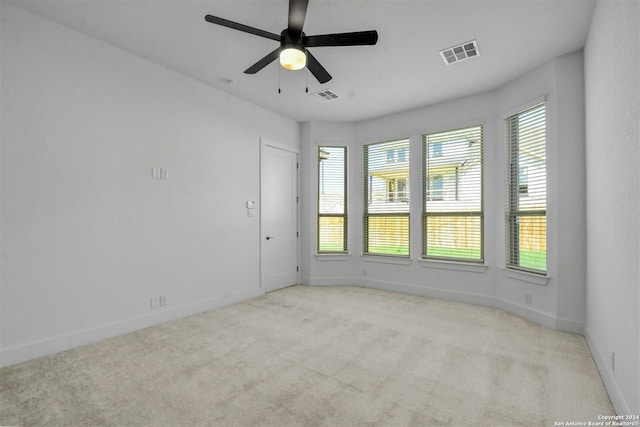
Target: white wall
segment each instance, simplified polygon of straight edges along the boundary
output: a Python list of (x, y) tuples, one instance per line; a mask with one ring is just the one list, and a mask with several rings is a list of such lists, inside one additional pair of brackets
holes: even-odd
[[(301, 257), (310, 261), (303, 269), (303, 273), (311, 285), (342, 284), (357, 284), (498, 307), (556, 329), (583, 333), (585, 296), (584, 127), (583, 59), (581, 53), (573, 53), (556, 59), (493, 91), (355, 124), (355, 136), (343, 138), (350, 148), (349, 172), (350, 256), (333, 258), (315, 255), (316, 236), (315, 203), (306, 204), (309, 221), (303, 229), (308, 240)], [(421, 260), (421, 189), (416, 183), (421, 183), (421, 134), (479, 124), (484, 125), (484, 152), (485, 266), (463, 266), (458, 268), (446, 263)], [(548, 207), (548, 280), (539, 280), (538, 276), (504, 272), (504, 168), (505, 148), (503, 119), (510, 113), (515, 113), (544, 98), (547, 103)], [(362, 144), (408, 137), (411, 141), (411, 259), (395, 263), (383, 258), (362, 256)], [(303, 126), (302, 151), (314, 152), (317, 141), (330, 139), (331, 125), (310, 123)], [(317, 162), (310, 153), (305, 171), (307, 200), (314, 200), (317, 190), (316, 186)], [(534, 299), (531, 305), (525, 303), (527, 293)]]
[[(640, 175), (640, 63), (640, 2), (635, 1), (599, 1), (596, 7), (585, 50), (586, 110), (587, 234), (587, 299), (586, 337), (615, 408), (619, 414), (640, 413)], [(615, 353), (615, 371), (612, 366), (612, 353)]]
[[(247, 217), (245, 200), (259, 200), (259, 141), (261, 137), (298, 150), (299, 124), (128, 53), (8, 5), (2, 3), (2, 116), (0, 180), (1, 232), (2, 240), (0, 327), (0, 366), (128, 331), (262, 293), (259, 284), (259, 216)], [(168, 168), (169, 180), (152, 180), (151, 168)], [(168, 306), (151, 310), (150, 297), (166, 295)]]

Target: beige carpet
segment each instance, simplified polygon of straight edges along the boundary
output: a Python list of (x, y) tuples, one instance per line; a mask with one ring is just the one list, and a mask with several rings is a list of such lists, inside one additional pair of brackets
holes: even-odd
[(374, 425), (379, 426), (467, 426), (553, 426), (554, 421), (586, 421), (614, 413), (584, 339), (576, 335), (555, 332), (495, 309), (356, 287), (311, 287), (295, 286), (256, 299), (0, 370), (0, 425), (97, 425), (330, 426)]

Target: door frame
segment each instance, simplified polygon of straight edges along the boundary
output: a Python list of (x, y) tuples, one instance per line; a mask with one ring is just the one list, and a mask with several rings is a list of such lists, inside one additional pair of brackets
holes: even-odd
[(263, 184), (264, 162), (265, 152), (267, 148), (279, 150), (294, 154), (296, 158), (296, 200), (297, 200), (295, 212), (296, 212), (296, 225), (297, 235), (295, 239), (296, 251), (296, 264), (298, 268), (296, 275), (296, 282), (300, 283), (300, 273), (299, 269), (300, 261), (300, 239), (299, 235), (300, 225), (300, 184), (299, 151), (295, 148), (272, 142), (261, 137), (260, 140), (260, 173), (259, 198), (260, 213), (259, 236), (259, 257), (260, 281), (259, 285), (262, 291), (266, 293), (263, 260), (263, 212), (262, 208), (263, 204)]

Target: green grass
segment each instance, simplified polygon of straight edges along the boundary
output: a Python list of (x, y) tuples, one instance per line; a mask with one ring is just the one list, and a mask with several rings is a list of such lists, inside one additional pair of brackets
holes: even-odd
[[(409, 255), (409, 250), (407, 247), (391, 246), (370, 246), (367, 253), (372, 254), (395, 255)], [(317, 252), (322, 253), (339, 253), (344, 252), (343, 248), (341, 244), (322, 244)]]
[(409, 255), (409, 247), (393, 246), (375, 246), (371, 245), (368, 249), (369, 249), (368, 253), (371, 254), (394, 255), (400, 255), (404, 256)]
[(467, 259), (477, 261), (481, 260), (481, 254), (480, 249), (476, 248), (457, 248), (435, 247), (428, 247), (427, 257), (432, 257), (452, 258), (457, 259)]
[(345, 252), (345, 250), (343, 247), (342, 243), (336, 243), (332, 244), (324, 243), (325, 244), (321, 244), (319, 250), (318, 248), (318, 252), (322, 253), (323, 252), (330, 252), (334, 253), (339, 252)]
[[(472, 248), (457, 248), (435, 247), (429, 247), (427, 256), (432, 257), (480, 261), (480, 249)], [(546, 271), (546, 251), (530, 251), (520, 250), (520, 267), (535, 270)], [(393, 246), (370, 246), (367, 253), (372, 254), (409, 256), (409, 250), (407, 247)], [(341, 244), (324, 244), (320, 247), (319, 252), (335, 253), (344, 252)]]
[(520, 267), (542, 271), (546, 271), (547, 266), (546, 263), (546, 251), (530, 251), (520, 250)]

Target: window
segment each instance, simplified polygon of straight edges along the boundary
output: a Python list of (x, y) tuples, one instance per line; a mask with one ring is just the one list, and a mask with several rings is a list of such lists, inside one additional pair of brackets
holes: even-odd
[(442, 157), (442, 142), (440, 141), (434, 141), (432, 145), (432, 156), (435, 157)]
[(409, 196), (407, 191), (408, 187), (407, 180), (406, 178), (401, 178), (396, 180), (397, 184), (397, 186), (398, 196), (397, 201), (399, 201), (407, 203), (409, 202)]
[(507, 246), (506, 267), (529, 271), (535, 273), (546, 274), (546, 139), (545, 104), (543, 103), (506, 119), (506, 125), (508, 149), (506, 170), (507, 174), (507, 187), (506, 228)]
[(364, 226), (364, 246), (363, 250), (365, 254), (403, 256), (409, 257), (409, 139), (364, 145), (364, 185), (365, 205), (363, 222)]
[(386, 155), (387, 159), (387, 163), (395, 163), (395, 150), (391, 149), (389, 150), (387, 150)]
[(407, 179), (403, 178), (390, 178), (387, 182), (388, 190), (387, 192), (388, 202), (408, 202), (407, 183)]
[(318, 253), (347, 253), (347, 217), (346, 213), (347, 199), (347, 147), (334, 147), (320, 146), (318, 152)]
[(406, 162), (407, 160), (407, 148), (399, 148), (397, 151), (397, 161), (400, 162)]
[(386, 152), (387, 163), (406, 162), (407, 160), (407, 147), (400, 148), (396, 148), (388, 149)]
[(483, 126), (476, 126), (467, 128), (423, 135), (423, 258), (471, 262), (483, 262)]
[(443, 175), (432, 175), (428, 176), (426, 184), (428, 185), (427, 192), (427, 200), (437, 201), (442, 199), (443, 179)]
[(519, 190), (518, 190), (521, 195), (527, 195), (528, 193), (528, 168), (526, 167), (519, 167), (519, 177), (518, 186)]

